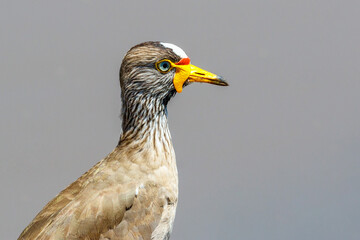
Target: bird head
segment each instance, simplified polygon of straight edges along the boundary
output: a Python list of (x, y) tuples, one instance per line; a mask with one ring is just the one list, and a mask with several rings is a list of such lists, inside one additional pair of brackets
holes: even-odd
[(177, 92), (182, 92), (183, 87), (192, 82), (201, 82), (224, 86), (228, 85), (222, 77), (201, 69), (191, 64), (189, 58), (182, 49), (173, 44), (158, 42), (145, 42), (135, 46), (128, 51), (123, 60), (120, 70), (120, 79), (123, 101), (132, 97), (154, 97), (167, 103), (168, 100)]

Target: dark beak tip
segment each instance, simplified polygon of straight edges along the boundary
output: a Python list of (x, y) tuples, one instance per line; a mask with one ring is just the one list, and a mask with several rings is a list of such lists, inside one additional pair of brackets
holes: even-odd
[(222, 86), (229, 86), (229, 85), (223, 77), (219, 75), (217, 75), (217, 79), (220, 81)]

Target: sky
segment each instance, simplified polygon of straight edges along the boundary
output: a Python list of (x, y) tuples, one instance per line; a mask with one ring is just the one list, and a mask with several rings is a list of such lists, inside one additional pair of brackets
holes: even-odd
[(118, 141), (121, 129), (120, 110), (121, 106), (118, 74), (121, 61), (128, 49), (141, 42), (155, 40), (174, 43), (185, 51), (194, 65), (223, 76), (231, 86), (223, 87), (195, 83), (187, 87), (168, 104), (169, 125), (177, 158), (179, 177), (179, 199), (172, 240), (190, 239), (317, 240), (360, 239), (360, 223), (360, 56), (359, 1), (306, 0), (210, 1), (11, 1), (5, 0), (0, 2), (0, 164), (0, 239), (15, 239), (49, 200), (113, 150)]

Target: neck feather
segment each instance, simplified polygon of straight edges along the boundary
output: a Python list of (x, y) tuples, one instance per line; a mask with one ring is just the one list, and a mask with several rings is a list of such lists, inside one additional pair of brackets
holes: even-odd
[(118, 157), (110, 158), (114, 160), (130, 162), (135, 165), (137, 165), (146, 172), (148, 178), (151, 179), (155, 176), (161, 176), (165, 179), (173, 180), (177, 187), (177, 171), (175, 154), (172, 143), (167, 121), (166, 106), (160, 101), (145, 98), (143, 99), (137, 98), (138, 102), (134, 104), (123, 102), (123, 126), (123, 132), (121, 135), (119, 143), (114, 153)]
[(136, 98), (136, 103), (127, 102), (123, 102), (123, 109), (122, 113), (123, 117), (123, 125), (122, 123), (123, 132), (121, 135), (118, 147), (126, 152), (129, 160), (135, 163), (148, 166), (152, 169), (158, 168), (165, 165), (170, 166), (174, 173), (177, 173), (176, 166), (175, 155), (168, 126), (166, 110), (166, 105), (161, 101), (155, 99), (141, 98)]
[(122, 128), (123, 132), (120, 138), (119, 145), (130, 145), (136, 148), (142, 148), (151, 149), (158, 153), (165, 152), (172, 153), (173, 151), (170, 132), (168, 127), (167, 118), (167, 111), (166, 106), (167, 102), (153, 97), (137, 96), (126, 101), (123, 100), (122, 119), (123, 117)]

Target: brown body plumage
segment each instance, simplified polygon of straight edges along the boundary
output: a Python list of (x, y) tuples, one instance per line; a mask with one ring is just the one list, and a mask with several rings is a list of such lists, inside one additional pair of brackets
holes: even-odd
[(158, 71), (154, 66), (159, 60), (167, 59), (175, 63), (180, 61), (183, 57), (176, 53), (176, 49), (167, 47), (158, 42), (148, 42), (133, 47), (124, 58), (120, 71), (120, 78), (122, 94), (122, 127), (123, 131), (118, 146), (106, 157), (64, 190), (46, 205), (19, 237), (19, 239), (104, 239), (150, 239), (161, 240), (169, 238), (175, 216), (178, 193), (178, 181), (175, 155), (167, 122), (167, 116), (166, 107), (169, 100), (176, 92), (173, 82), (176, 73), (175, 69), (165, 73)]

